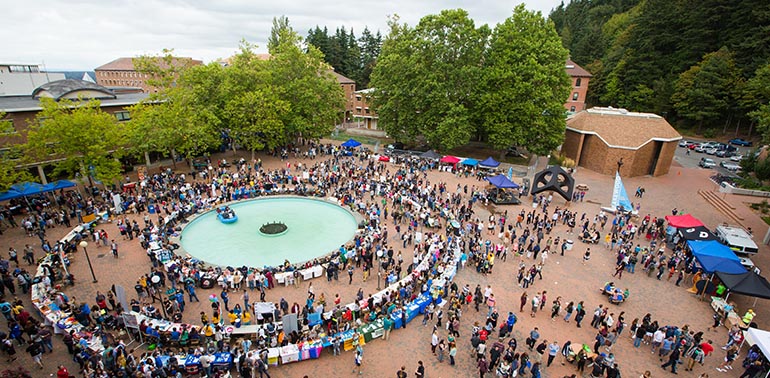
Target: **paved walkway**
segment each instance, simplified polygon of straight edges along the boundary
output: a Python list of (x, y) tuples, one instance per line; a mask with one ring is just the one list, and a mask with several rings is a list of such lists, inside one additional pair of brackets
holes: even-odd
[[(534, 318), (521, 313), (514, 332), (522, 350), (528, 331), (536, 325), (541, 329), (542, 339), (593, 344), (595, 331), (589, 327), (591, 312), (598, 304), (608, 305), (606, 298), (598, 290), (604, 282), (612, 280), (615, 255), (601, 246), (592, 246), (592, 259), (584, 266), (580, 260), (586, 246), (576, 241), (575, 248), (564, 256), (549, 255), (541, 280), (528, 289), (528, 294), (548, 290), (549, 303), (559, 295), (564, 302), (585, 300), (588, 320), (580, 330), (571, 323), (550, 320), (546, 310)], [(449, 367), (447, 360), (440, 364), (430, 352), (430, 327), (422, 327), (419, 321), (414, 321), (404, 330), (394, 330), (389, 341), (375, 340), (364, 347), (363, 377), (391, 377), (402, 364), (412, 376), (419, 360), (426, 362), (427, 377), (476, 377), (475, 360), (470, 357), (470, 327), (475, 320), (483, 323), (485, 314), (465, 308), (459, 340), (457, 366)], [(657, 280), (638, 273), (626, 275), (616, 283), (631, 290), (630, 300), (619, 306), (609, 305), (617, 316), (623, 310), (628, 323), (649, 313), (663, 325), (688, 325), (697, 330), (705, 330), (711, 322), (712, 311), (705, 302), (700, 302), (681, 287), (674, 286), (674, 281)], [(633, 202), (639, 201), (632, 196), (637, 185), (645, 187), (647, 191), (641, 202), (641, 214), (666, 215), (675, 207), (691, 213), (712, 228), (725, 217), (697, 194), (697, 189), (716, 189), (708, 177), (709, 171), (674, 166), (666, 177), (640, 177), (623, 180)], [(133, 293), (134, 282), (140, 275), (149, 271), (149, 260), (136, 241), (122, 241), (114, 224), (102, 224), (103, 228), (120, 244), (120, 257), (114, 260), (107, 247), (89, 246), (89, 252), (99, 283), (92, 283), (82, 250), (74, 255), (71, 269), (79, 281), (75, 287), (68, 289), (68, 295), (92, 302), (97, 289), (105, 293), (113, 284), (125, 286), (127, 293)], [(483, 277), (470, 268), (460, 271), (455, 280), (460, 287), (465, 284), (492, 285), (502, 319), (508, 311), (517, 309), (522, 290), (515, 281), (518, 260), (510, 257), (507, 262), (498, 261), (492, 274)], [(349, 352), (336, 357), (325, 351), (319, 360), (270, 368), (271, 377), (353, 377), (354, 354)], [(576, 182), (591, 186), (583, 203), (566, 203), (559, 197), (553, 206), (568, 206), (591, 217), (610, 202), (613, 178), (580, 168), (575, 175)], [(658, 360), (647, 348), (633, 349), (627, 329), (613, 349), (625, 377), (635, 377), (649, 369), (655, 377), (671, 374), (660, 369)], [(324, 293), (330, 302), (337, 293), (348, 302), (360, 287), (368, 294), (376, 290), (376, 273), (365, 283), (357, 273), (351, 286), (344, 280), (328, 283), (322, 278), (313, 281), (316, 294)], [(706, 365), (689, 372), (680, 371), (680, 375), (696, 377), (703, 372), (716, 376), (738, 376), (740, 372), (717, 373), (714, 369), (724, 356), (718, 347), (726, 341), (726, 329), (706, 333), (714, 340), (718, 350), (706, 360)], [(68, 357), (61, 340), (56, 338), (55, 353), (45, 359), (47, 369), (34, 375), (39, 378), (54, 372), (57, 364), (64, 363), (74, 373), (77, 367)], [(725, 199), (736, 207), (746, 219), (746, 224), (762, 235), (767, 228), (758, 216), (744, 209), (748, 198), (727, 195)], [(307, 282), (299, 288), (280, 287), (267, 293), (267, 301), (277, 301), (283, 296), (290, 302), (304, 303)], [(21, 251), (26, 243), (37, 243), (37, 238), (27, 238), (18, 228), (2, 235), (2, 249), (12, 246)], [(485, 220), (490, 212), (514, 214), (532, 208), (526, 203), (519, 206), (474, 207), (480, 219)], [(462, 179), (448, 173), (431, 172), (431, 182), (445, 181), (450, 189), (459, 184), (482, 185), (474, 179)], [(573, 365), (563, 365), (560, 355), (552, 366), (543, 370), (543, 376), (554, 378), (574, 373)], [(200, 311), (210, 312), (209, 303), (188, 304), (184, 318), (186, 322), (197, 323)], [(756, 320), (761, 326), (767, 323), (767, 302), (759, 300)], [(768, 266), (767, 247), (761, 246), (761, 252), (754, 262), (761, 267)], [(20, 349), (20, 358), (10, 366), (32, 366), (30, 357)], [(577, 239), (559, 226), (551, 236)], [(50, 240), (57, 239), (69, 230), (57, 228), (50, 231)], [(733, 296), (742, 310), (754, 300)], [(261, 156), (268, 167), (278, 167), (281, 163), (269, 157)], [(411, 249), (401, 249), (397, 244), (407, 262), (411, 257)], [(198, 290), (198, 296), (204, 299), (214, 291)], [(232, 304), (240, 302), (240, 295), (231, 295)], [(29, 307), (29, 297), (20, 296)], [(396, 235), (390, 223), (390, 235)], [(440, 334), (444, 338), (447, 332), (441, 329)]]

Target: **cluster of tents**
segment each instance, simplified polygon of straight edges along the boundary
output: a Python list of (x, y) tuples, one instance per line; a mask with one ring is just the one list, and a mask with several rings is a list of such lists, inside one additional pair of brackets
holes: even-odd
[(74, 187), (77, 185), (73, 182), (68, 180), (59, 180), (45, 185), (32, 182), (26, 182), (13, 185), (8, 191), (0, 193), (0, 201), (3, 201), (37, 195), (57, 190)]
[(741, 259), (727, 246), (721, 243), (715, 235), (699, 220), (688, 214), (675, 216), (666, 216), (665, 218), (671, 228), (675, 228), (680, 237), (684, 239), (694, 257), (705, 273), (714, 274), (721, 280), (730, 293), (741, 294), (761, 298), (770, 299), (770, 283), (754, 271), (748, 271), (741, 263)]

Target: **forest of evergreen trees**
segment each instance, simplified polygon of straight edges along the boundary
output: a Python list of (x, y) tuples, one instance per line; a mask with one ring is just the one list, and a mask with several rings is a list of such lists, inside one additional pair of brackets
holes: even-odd
[(372, 33), (367, 27), (363, 30), (360, 37), (356, 38), (353, 29), (348, 30), (343, 26), (336, 29), (335, 33), (330, 35), (327, 27), (317, 27), (308, 31), (306, 42), (318, 48), (324, 55), (324, 60), (334, 68), (336, 72), (355, 81), (358, 89), (368, 88), (371, 75), (383, 41), (380, 32)]
[(672, 124), (709, 136), (724, 133), (750, 134), (754, 129), (766, 134), (770, 117), (770, 8), (765, 0), (573, 0), (554, 9), (550, 15), (573, 60), (595, 75), (590, 85), (588, 101), (590, 105), (623, 107), (635, 111), (652, 112), (666, 116)]

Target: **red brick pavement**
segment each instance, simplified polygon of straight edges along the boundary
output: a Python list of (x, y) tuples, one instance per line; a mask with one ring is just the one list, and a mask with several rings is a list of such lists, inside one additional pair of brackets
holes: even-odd
[[(582, 329), (559, 320), (551, 322), (547, 311), (540, 312), (535, 319), (521, 313), (514, 331), (521, 347), (530, 329), (536, 325), (540, 328), (543, 339), (593, 344), (594, 330), (588, 326), (593, 308), (599, 304), (609, 304), (599, 291), (601, 285), (612, 278), (614, 255), (601, 246), (594, 246), (591, 260), (585, 265), (580, 263), (585, 246), (576, 241), (575, 248), (564, 256), (550, 255), (543, 273), (544, 277), (527, 290), (530, 295), (543, 290), (548, 290), (549, 302), (560, 295), (565, 302), (583, 300), (589, 313)], [(425, 362), (428, 377), (475, 377), (475, 362), (470, 356), (469, 329), (475, 320), (483, 323), (485, 313), (465, 308), (456, 367), (450, 367), (447, 359), (440, 364), (430, 351), (430, 327), (422, 327), (420, 320), (410, 323), (406, 329), (393, 331), (389, 341), (375, 340), (364, 347), (363, 377), (391, 377), (402, 364), (412, 375), (419, 359)], [(616, 314), (624, 310), (627, 323), (649, 312), (662, 324), (687, 325), (702, 331), (710, 324), (712, 312), (706, 303), (699, 301), (681, 287), (665, 280), (659, 281), (638, 273), (614, 280), (622, 287), (627, 287), (632, 291), (629, 300), (619, 306), (609, 305)], [(637, 185), (643, 185), (648, 191), (642, 201), (642, 213), (651, 212), (655, 215), (666, 215), (674, 207), (691, 212), (711, 227), (724, 218), (697, 194), (697, 190), (714, 188), (706, 171), (673, 167), (671, 173), (663, 177), (641, 177), (624, 180), (631, 197)], [(89, 252), (99, 283), (92, 283), (82, 251), (75, 253), (71, 269), (78, 279), (77, 285), (67, 290), (69, 295), (78, 299), (92, 301), (96, 290), (107, 291), (112, 284), (123, 285), (130, 294), (135, 280), (150, 269), (149, 260), (136, 242), (121, 241), (114, 224), (101, 224), (120, 244), (120, 258), (112, 258), (108, 247), (89, 246)], [(515, 283), (517, 260), (510, 257), (507, 262), (498, 261), (492, 274), (483, 276), (468, 268), (458, 273), (456, 280), (459, 286), (468, 284), (492, 285), (502, 319), (507, 311), (517, 309), (522, 290)], [(320, 359), (270, 368), (272, 377), (353, 377), (354, 355), (348, 352), (336, 357), (325, 351)], [(669, 375), (655, 365), (659, 363), (647, 348), (633, 349), (627, 329), (613, 349), (625, 377), (631, 377), (649, 369), (656, 376)], [(612, 178), (581, 169), (576, 174), (576, 181), (591, 186), (585, 202), (568, 205), (591, 216), (599, 211), (599, 204), (607, 205), (611, 196)], [(324, 293), (330, 303), (336, 292), (349, 302), (360, 286), (367, 293), (375, 292), (377, 283), (375, 273), (365, 284), (357, 270), (353, 285), (347, 285), (347, 279), (329, 283), (321, 278), (313, 281), (316, 294)], [(306, 283), (299, 288), (279, 287), (268, 292), (267, 300), (276, 302), (283, 296), (290, 302), (303, 303), (306, 293)], [(76, 370), (61, 342), (57, 340), (55, 353), (45, 359), (46, 373), (55, 373), (55, 366), (63, 362), (72, 372)], [(35, 243), (37, 239), (28, 238), (17, 228), (2, 236), (3, 244), (22, 250), (24, 243)], [(431, 172), (431, 182), (444, 181), (452, 189), (459, 183), (479, 185), (477, 180), (459, 178), (447, 173)], [(680, 371), (680, 375), (696, 376), (703, 372), (720, 376), (713, 368), (721, 361), (722, 353), (718, 348), (714, 356), (707, 358), (706, 365), (691, 372)], [(570, 364), (562, 365), (560, 356), (551, 367), (543, 369), (543, 376), (556, 377), (572, 374), (575, 370)], [(523, 208), (528, 211), (530, 206), (478, 207), (474, 208), (481, 219), (486, 219), (490, 211), (516, 213)], [(188, 303), (184, 320), (197, 323), (200, 310), (210, 313), (209, 303)], [(719, 346), (726, 341), (726, 329), (707, 333)], [(30, 357), (20, 350), (20, 357), (12, 366), (32, 366)], [(756, 320), (761, 326), (764, 322), (766, 303), (761, 300)], [(49, 239), (54, 240), (67, 232), (63, 227), (49, 231)], [(276, 167), (284, 164), (269, 157), (261, 156), (267, 166)], [(572, 238), (563, 227), (557, 227), (552, 236)], [(767, 247), (762, 245), (758, 265), (765, 266)], [(402, 250), (399, 243), (395, 243), (407, 262), (411, 257), (411, 249)], [(764, 230), (758, 217), (746, 220), (758, 225), (754, 230)], [(734, 296), (739, 306), (746, 306), (749, 300)], [(204, 299), (214, 291), (199, 290), (198, 296)], [(745, 199), (728, 197), (729, 202), (739, 204)], [(231, 295), (232, 303), (241, 302), (240, 295)], [(563, 200), (556, 198), (554, 206), (564, 206)], [(30, 298), (21, 296), (28, 307)], [(391, 224), (390, 235), (396, 235)], [(441, 329), (440, 334), (446, 337), (446, 331)], [(737, 376), (736, 371), (724, 374)]]

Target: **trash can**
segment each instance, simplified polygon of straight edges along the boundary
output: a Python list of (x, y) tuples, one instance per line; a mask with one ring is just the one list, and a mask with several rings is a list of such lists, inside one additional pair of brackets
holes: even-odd
[(574, 242), (571, 240), (567, 240), (565, 241), (566, 245), (566, 250), (569, 251), (573, 249)]

